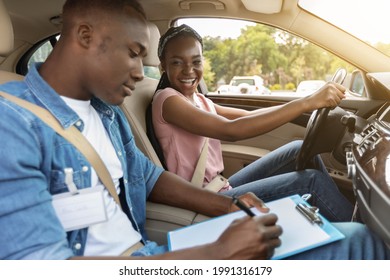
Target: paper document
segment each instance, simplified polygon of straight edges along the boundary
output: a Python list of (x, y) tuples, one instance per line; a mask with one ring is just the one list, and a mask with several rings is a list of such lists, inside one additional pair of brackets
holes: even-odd
[[(321, 216), (323, 223), (322, 225), (312, 223), (296, 209), (297, 203), (303, 203), (308, 204), (298, 195), (288, 197), (267, 203), (267, 205), (270, 209), (270, 212), (277, 214), (278, 218), (278, 223), (283, 229), (283, 233), (281, 236), (282, 245), (276, 249), (272, 259), (281, 259), (310, 249), (319, 246), (344, 238), (344, 235), (329, 223), (326, 219)], [(247, 214), (242, 211), (238, 211), (233, 213), (211, 219), (186, 227), (172, 231), (168, 233), (168, 244), (171, 251), (195, 246), (213, 242), (217, 240), (224, 230), (230, 225), (232, 221)], [(265, 215), (256, 209), (252, 208), (253, 212), (257, 215)]]

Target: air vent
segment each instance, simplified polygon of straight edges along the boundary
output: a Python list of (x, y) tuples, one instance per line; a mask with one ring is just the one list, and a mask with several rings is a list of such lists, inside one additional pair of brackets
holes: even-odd
[(369, 149), (373, 149), (377, 143), (377, 141), (379, 141), (381, 136), (380, 135), (377, 130), (376, 128), (371, 125), (370, 124), (360, 135), (362, 140), (359, 145), (358, 144), (357, 151), (358, 151), (360, 156), (361, 156)]

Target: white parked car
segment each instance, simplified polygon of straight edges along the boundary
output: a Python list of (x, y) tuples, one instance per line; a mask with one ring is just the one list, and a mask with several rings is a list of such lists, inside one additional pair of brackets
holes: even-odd
[(269, 90), (264, 86), (264, 82), (262, 78), (259, 76), (256, 75), (252, 76), (234, 76), (230, 82), (229, 85), (229, 91), (230, 93), (253, 94), (270, 94), (270, 90)]
[(296, 93), (300, 95), (309, 95), (313, 93), (324, 85), (326, 82), (322, 80), (306, 80), (300, 82), (297, 88)]
[(229, 93), (229, 85), (222, 85), (218, 87), (217, 92), (217, 93), (224, 94)]

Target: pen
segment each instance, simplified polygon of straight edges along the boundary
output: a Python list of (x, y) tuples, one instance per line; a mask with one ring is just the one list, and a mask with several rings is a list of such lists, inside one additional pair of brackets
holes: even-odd
[(232, 198), (233, 203), (247, 214), (248, 216), (253, 217), (256, 215), (245, 205), (236, 197), (234, 195)]

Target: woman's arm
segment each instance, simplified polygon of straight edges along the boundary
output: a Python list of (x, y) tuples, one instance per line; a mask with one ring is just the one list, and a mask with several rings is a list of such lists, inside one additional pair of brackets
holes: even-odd
[(307, 97), (295, 100), (283, 105), (265, 109), (256, 110), (252, 112), (219, 106), (215, 105), (218, 115), (211, 114), (195, 107), (184, 99), (177, 96), (172, 96), (166, 99), (163, 105), (163, 118), (168, 122), (194, 134), (205, 136), (222, 140), (235, 141), (245, 139), (266, 133), (290, 121), (305, 112), (324, 107), (336, 107), (344, 97), (343, 87), (333, 83), (329, 83), (312, 95)]

